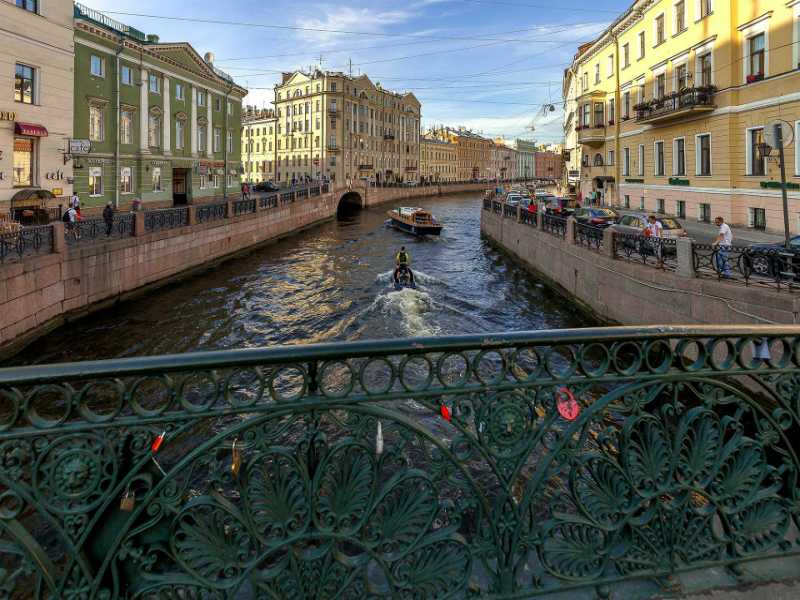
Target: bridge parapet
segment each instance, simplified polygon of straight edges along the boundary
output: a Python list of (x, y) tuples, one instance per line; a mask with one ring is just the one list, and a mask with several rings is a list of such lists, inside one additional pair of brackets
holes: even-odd
[(496, 598), (526, 597), (587, 587), (607, 598), (617, 584), (637, 580), (675, 585), (683, 573), (725, 566), (742, 578), (751, 562), (797, 555), (799, 394), (800, 390), (800, 327), (647, 327), (574, 330), (254, 349), (0, 370), (0, 539), (5, 591), (11, 596), (75, 597), (115, 598), (281, 596), (291, 590), (315, 598), (332, 589), (350, 597), (419, 595), (429, 598), (490, 594)]

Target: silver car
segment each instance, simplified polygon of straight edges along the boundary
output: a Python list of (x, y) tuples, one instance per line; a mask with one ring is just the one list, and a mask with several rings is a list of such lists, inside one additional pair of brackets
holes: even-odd
[[(648, 223), (649, 213), (629, 213), (622, 216), (616, 224), (612, 225), (612, 230), (617, 232), (638, 235), (642, 235), (644, 230)], [(687, 234), (678, 221), (670, 217), (659, 216), (656, 220), (662, 224), (662, 236), (668, 238), (685, 237)]]

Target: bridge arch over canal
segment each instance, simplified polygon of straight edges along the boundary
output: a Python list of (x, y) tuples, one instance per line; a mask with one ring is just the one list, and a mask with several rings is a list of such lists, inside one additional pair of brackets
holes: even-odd
[(360, 211), (365, 205), (363, 197), (358, 191), (348, 190), (343, 193), (339, 198), (336, 211), (337, 217), (345, 216)]

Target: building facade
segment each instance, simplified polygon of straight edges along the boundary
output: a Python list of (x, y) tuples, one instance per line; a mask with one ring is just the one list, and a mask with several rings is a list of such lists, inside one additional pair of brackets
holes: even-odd
[(458, 168), (458, 150), (457, 145), (449, 141), (436, 138), (425, 134), (421, 139), (420, 153), (421, 182), (445, 182), (456, 181)]
[(300, 72), (284, 73), (281, 84), (275, 87), (275, 103), (277, 156), (276, 181), (289, 182), (309, 178), (316, 179), (325, 177), (338, 182), (351, 182), (360, 179), (378, 182), (418, 181), (420, 174), (420, 130), (421, 104), (412, 93), (395, 93), (376, 85), (365, 75), (351, 77), (340, 72), (325, 72), (318, 70), (311, 73)]
[(75, 57), (74, 138), (86, 141), (89, 153), (73, 156), (75, 188), (85, 206), (98, 206), (110, 202), (117, 206), (129, 205), (134, 200), (165, 205), (201, 202), (235, 193), (240, 189), (241, 153), (241, 102), (247, 91), (213, 65), (213, 53), (202, 57), (187, 43), (160, 43), (158, 36), (148, 35), (86, 7), (75, 4)]
[(273, 109), (257, 109), (249, 105), (242, 113), (242, 127), (241, 136), (243, 179), (250, 183), (254, 183), (277, 180), (277, 151), (276, 138), (277, 118)]
[(512, 181), (517, 179), (517, 161), (516, 150), (508, 145), (504, 138), (496, 138), (493, 140), (492, 153), (492, 178), (501, 181)]
[(542, 151), (537, 151), (534, 156), (535, 166), (535, 178), (540, 179), (552, 180), (555, 183), (560, 183), (563, 178), (563, 172), (564, 162), (562, 152)]
[(534, 156), (536, 149), (535, 142), (525, 140), (517, 139), (515, 143), (517, 162), (517, 177), (525, 181), (533, 179), (535, 172), (535, 163)]
[(491, 139), (486, 138), (462, 127), (456, 128), (443, 127), (433, 131), (432, 135), (440, 139), (446, 140), (457, 145), (457, 180), (462, 181), (481, 179), (492, 179), (494, 165), (492, 152), (494, 144)]
[(0, 212), (16, 211), (29, 207), (41, 207), (51, 195), (56, 197), (49, 204), (63, 203), (72, 193), (73, 170), (71, 163), (65, 159), (73, 129), (73, 10), (71, 2), (48, 2), (0, 0), (0, 88), (4, 90), (0, 98)]
[[(570, 69), (578, 82), (576, 134), (582, 148), (580, 192), (604, 202), (705, 221), (719, 215), (734, 224), (781, 231), (784, 223), (777, 163), (762, 156), (765, 125), (779, 118), (800, 134), (800, 2), (790, 0), (638, 0), (577, 58)], [(789, 221), (792, 232), (800, 231), (800, 156), (794, 144), (786, 149), (786, 168), (789, 181)]]

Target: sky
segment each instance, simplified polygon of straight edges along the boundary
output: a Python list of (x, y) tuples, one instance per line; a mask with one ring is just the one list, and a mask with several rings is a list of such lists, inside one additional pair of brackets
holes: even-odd
[(561, 82), (564, 68), (568, 66), (579, 44), (593, 39), (630, 4), (631, 0), (371, 0), (336, 2), (308, 0), (268, 0), (259, 3), (247, 0), (177, 2), (173, 0), (87, 0), (83, 3), (142, 31), (159, 35), (162, 42), (189, 41), (201, 55), (210, 50), (215, 56), (215, 64), (250, 91), (244, 103), (269, 108), (281, 72), (321, 65), (325, 69), (367, 74), (372, 81), (397, 92), (412, 91), (422, 102), (423, 128), (441, 125), (464, 126), (488, 136), (556, 143), (562, 140)]

